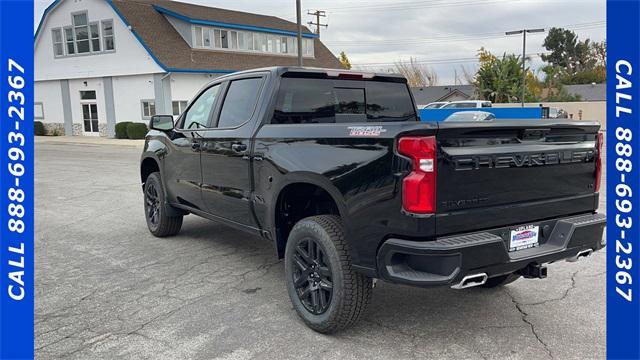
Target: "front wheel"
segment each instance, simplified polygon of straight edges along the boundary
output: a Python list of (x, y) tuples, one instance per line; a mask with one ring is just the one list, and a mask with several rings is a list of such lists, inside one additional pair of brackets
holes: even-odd
[(288, 238), (285, 253), (285, 272), (288, 294), (297, 313), (310, 328), (321, 333), (330, 333), (344, 329), (355, 324), (365, 311), (371, 297), (373, 280), (354, 271), (352, 267), (350, 254), (344, 236), (343, 226), (339, 217), (330, 215), (321, 215), (306, 218), (295, 224)]
[(145, 216), (149, 231), (155, 236), (160, 237), (164, 237), (174, 235), (180, 231), (183, 220), (183, 216), (168, 216), (165, 201), (165, 196), (161, 181), (159, 172), (154, 172), (147, 177), (144, 188), (144, 202)]

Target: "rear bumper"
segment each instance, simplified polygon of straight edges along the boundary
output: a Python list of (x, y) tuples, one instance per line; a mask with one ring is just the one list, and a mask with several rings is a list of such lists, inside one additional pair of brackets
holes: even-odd
[(606, 224), (606, 216), (597, 213), (556, 219), (533, 223), (540, 228), (539, 240), (540, 246), (513, 252), (508, 251), (509, 234), (512, 227), (503, 227), (485, 231), (439, 238), (433, 241), (414, 241), (391, 238), (385, 241), (378, 251), (377, 259), (378, 271), (381, 278), (390, 282), (401, 283), (417, 286), (429, 286), (452, 285), (459, 283), (464, 277), (471, 274), (486, 273), (489, 278), (518, 271), (532, 264), (544, 264), (560, 260), (575, 258), (578, 254), (587, 250), (598, 251), (607, 245), (603, 240), (603, 231)]

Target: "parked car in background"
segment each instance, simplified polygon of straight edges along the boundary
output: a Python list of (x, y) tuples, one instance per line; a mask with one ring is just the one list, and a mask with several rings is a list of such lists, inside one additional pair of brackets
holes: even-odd
[(548, 118), (567, 118), (569, 117), (567, 112), (565, 110), (557, 108), (549, 108), (549, 111)]
[(455, 101), (449, 102), (445, 105), (440, 108), (446, 109), (444, 108), (483, 108), (492, 107), (492, 103), (490, 101), (474, 100), (465, 100), (463, 101)]
[(453, 121), (458, 122), (466, 122), (487, 121), (491, 121), (497, 118), (494, 114), (484, 111), (459, 111), (461, 112), (456, 112), (452, 114), (443, 121), (449, 122)]
[(447, 102), (432, 102), (423, 107), (422, 109), (435, 109), (440, 108), (449, 103)]

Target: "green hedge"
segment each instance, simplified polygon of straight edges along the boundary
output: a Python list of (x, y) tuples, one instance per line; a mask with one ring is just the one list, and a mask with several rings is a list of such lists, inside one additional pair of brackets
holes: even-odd
[(127, 132), (127, 128), (129, 124), (132, 124), (132, 122), (126, 121), (125, 122), (121, 122), (116, 124), (115, 127), (115, 137), (118, 139), (127, 139), (128, 137)]
[(37, 136), (44, 136), (45, 134), (45, 129), (44, 124), (40, 121), (34, 121), (34, 134)]
[(127, 127), (127, 135), (129, 139), (144, 139), (148, 131), (147, 125), (143, 123), (130, 123)]

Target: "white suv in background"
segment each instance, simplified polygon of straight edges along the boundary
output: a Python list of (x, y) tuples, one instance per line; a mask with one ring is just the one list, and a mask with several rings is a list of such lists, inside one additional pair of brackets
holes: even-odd
[(453, 101), (446, 104), (441, 107), (442, 109), (459, 108), (487, 108), (492, 107), (491, 101), (475, 100), (466, 100), (462, 101)]

